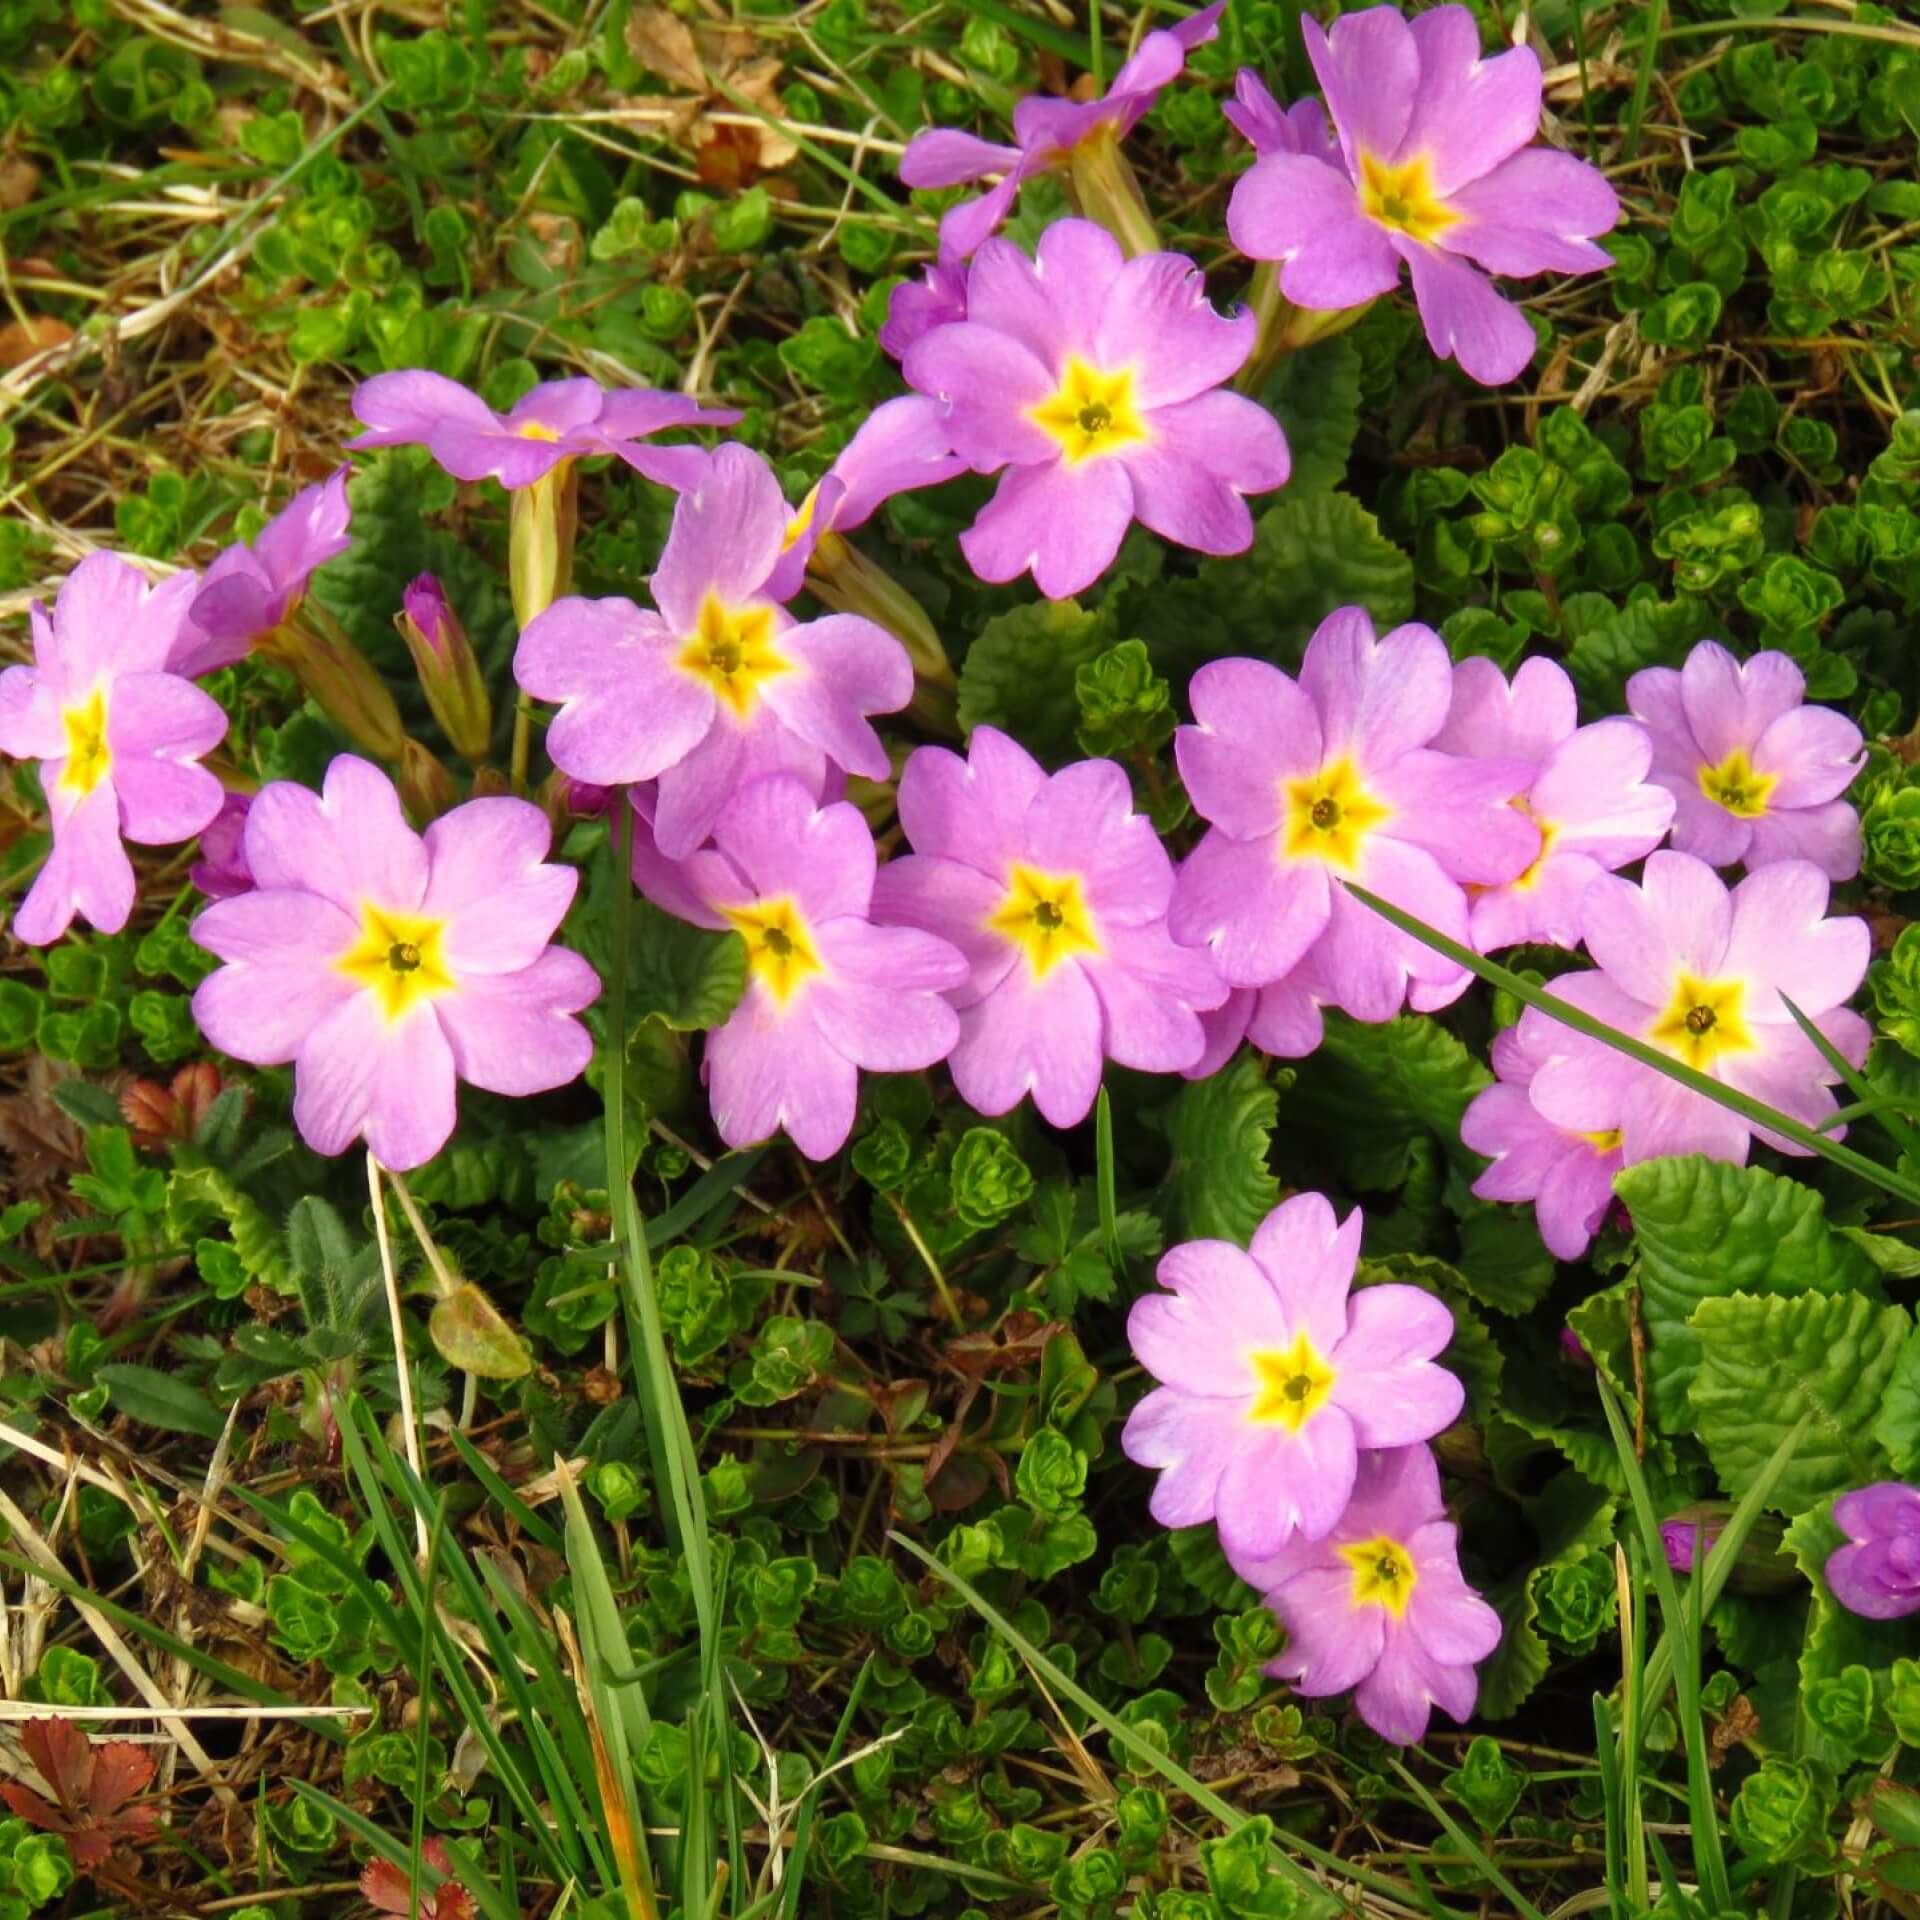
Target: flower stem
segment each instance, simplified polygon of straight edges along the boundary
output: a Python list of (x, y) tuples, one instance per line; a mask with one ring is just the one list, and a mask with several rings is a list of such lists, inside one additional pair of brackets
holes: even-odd
[[(532, 620), (570, 590), (578, 517), (578, 480), (575, 460), (565, 459), (535, 484), (512, 491), (510, 527), (510, 584), (516, 622), (523, 633)], [(512, 792), (524, 796), (527, 792), (533, 707), (524, 689), (517, 697), (509, 770)]]
[(835, 533), (822, 534), (810, 562), (806, 585), (828, 608), (869, 618), (895, 636), (907, 652), (915, 673), (915, 692), (907, 712), (925, 730), (954, 738), (958, 733), (955, 673), (929, 615), (919, 601), (884, 567)]
[(1160, 251), (1162, 241), (1135, 174), (1120, 147), (1117, 127), (1103, 124), (1073, 146), (1069, 164), (1070, 193), (1081, 215), (1106, 227), (1129, 257)]

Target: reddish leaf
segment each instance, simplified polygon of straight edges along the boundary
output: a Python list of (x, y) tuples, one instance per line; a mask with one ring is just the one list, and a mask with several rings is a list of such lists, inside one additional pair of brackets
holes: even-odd
[(65, 1835), (77, 1866), (90, 1869), (101, 1864), (121, 1845), (137, 1847), (150, 1840), (159, 1823), (156, 1810), (125, 1805), (149, 1785), (156, 1765), (150, 1750), (123, 1740), (95, 1744), (77, 1724), (57, 1717), (27, 1721), (20, 1734), (23, 1750), (56, 1796), (57, 1807), (27, 1788), (10, 1783), (0, 1789), (0, 1795), (12, 1812), (40, 1829)]
[[(474, 1920), (476, 1909), (471, 1895), (452, 1877), (453, 1865), (444, 1843), (436, 1836), (425, 1839), (421, 1854), (426, 1865), (447, 1878), (431, 1893), (422, 1885), (417, 1920)], [(382, 1858), (372, 1862), (364, 1869), (360, 1884), (363, 1897), (381, 1912), (404, 1916), (411, 1914), (411, 1875), (409, 1869)]]

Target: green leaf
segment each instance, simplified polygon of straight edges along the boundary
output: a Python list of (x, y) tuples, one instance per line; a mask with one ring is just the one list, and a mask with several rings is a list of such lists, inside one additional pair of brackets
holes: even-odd
[(162, 1430), (189, 1434), (211, 1440), (218, 1439), (225, 1425), (224, 1417), (198, 1389), (172, 1374), (145, 1365), (116, 1364), (97, 1367), (94, 1380), (107, 1387), (114, 1407), (129, 1417)]
[(1359, 422), (1361, 391), (1361, 355), (1349, 338), (1337, 337), (1283, 357), (1260, 397), (1284, 428), (1292, 463), (1288, 486), (1289, 498), (1337, 488), (1345, 474)]
[[(1824, 1500), (1798, 1516), (1785, 1531), (1784, 1546), (1809, 1581), (1811, 1600), (1799, 1664), (1803, 1696), (1821, 1683), (1836, 1680), (1850, 1667), (1864, 1666), (1876, 1680), (1876, 1690), (1883, 1698), (1893, 1662), (1907, 1655), (1914, 1644), (1910, 1621), (1875, 1621), (1849, 1611), (1835, 1599), (1825, 1577), (1826, 1562), (1847, 1540), (1832, 1517), (1829, 1505)], [(1811, 1741), (1812, 1756), (1836, 1765), (1850, 1764), (1855, 1754), (1835, 1752), (1836, 1744), (1811, 1723), (1803, 1728), (1802, 1738)]]
[(961, 725), (969, 734), (979, 725), (992, 725), (1011, 734), (1044, 762), (1074, 758), (1080, 711), (1076, 682), (1079, 669), (1103, 653), (1115, 640), (1113, 616), (1105, 609), (1091, 611), (1070, 600), (1029, 603), (989, 619), (966, 653), (958, 677), (958, 711)]
[(1908, 1480), (1920, 1472), (1920, 1327), (1907, 1336), (1898, 1353), (1873, 1430), (1875, 1439), (1886, 1450), (1896, 1476)]
[(436, 1303), (429, 1318), (429, 1334), (438, 1353), (454, 1368), (488, 1380), (513, 1380), (531, 1372), (533, 1362), (524, 1341), (478, 1286), (463, 1281), (454, 1292)]
[(703, 1030), (725, 1024), (744, 992), (746, 983), (746, 945), (737, 933), (714, 933), (675, 918), (641, 897), (633, 900), (628, 1005), (631, 1019), (656, 1018), (673, 1031)]
[(1279, 1183), (1267, 1163), (1267, 1149), (1278, 1108), (1278, 1090), (1257, 1057), (1245, 1051), (1214, 1076), (1185, 1085), (1166, 1108), (1164, 1122), (1173, 1156), (1163, 1189), (1164, 1215), (1172, 1238), (1223, 1238), (1244, 1246), (1280, 1197)]
[(1553, 1284), (1557, 1265), (1540, 1240), (1538, 1229), (1531, 1215), (1510, 1209), (1489, 1207), (1472, 1212), (1460, 1223), (1458, 1270), (1467, 1291), (1483, 1305), (1499, 1313), (1515, 1315), (1527, 1313), (1543, 1299)]
[(1835, 1233), (1826, 1220), (1823, 1196), (1796, 1180), (1694, 1156), (1647, 1161), (1616, 1176), (1615, 1189), (1632, 1214), (1639, 1250), (1645, 1324), (1649, 1335), (1650, 1400), (1657, 1418), (1671, 1431), (1689, 1427), (1688, 1389), (1699, 1361), (1700, 1341), (1687, 1321), (1705, 1298), (1737, 1292), (1756, 1295), (1832, 1294), (1870, 1284), (1874, 1269), (1857, 1247)]
[(1798, 1514), (1831, 1492), (1886, 1477), (1886, 1456), (1873, 1434), (1881, 1401), (1912, 1323), (1904, 1307), (1879, 1305), (1859, 1292), (1833, 1295), (1803, 1293), (1795, 1297), (1736, 1295), (1703, 1301), (1689, 1321), (1700, 1342), (1700, 1364), (1689, 1389), (1699, 1434), (1724, 1485), (1736, 1498), (1758, 1475), (1787, 1429), (1805, 1413), (1813, 1415), (1807, 1435), (1774, 1489), (1772, 1505), (1783, 1513)]

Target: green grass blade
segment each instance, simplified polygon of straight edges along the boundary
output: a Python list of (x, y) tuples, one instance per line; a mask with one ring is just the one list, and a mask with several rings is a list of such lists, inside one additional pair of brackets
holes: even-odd
[(1111, 1109), (1106, 1087), (1101, 1085), (1096, 1110), (1096, 1183), (1100, 1225), (1108, 1263), (1117, 1279), (1124, 1279), (1124, 1255), (1118, 1233), (1117, 1179)]
[(1523, 1920), (1545, 1920), (1545, 1916), (1518, 1891), (1476, 1841), (1447, 1811), (1437, 1798), (1394, 1754), (1387, 1754), (1387, 1763), (1449, 1839), (1485, 1878), (1488, 1884), (1500, 1890)]

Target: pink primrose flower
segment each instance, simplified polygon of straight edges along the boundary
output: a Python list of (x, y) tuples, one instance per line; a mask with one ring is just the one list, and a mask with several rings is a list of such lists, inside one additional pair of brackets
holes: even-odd
[(184, 629), (169, 664), (170, 670), (192, 678), (244, 658), (256, 640), (285, 621), (304, 597), (312, 572), (351, 546), (347, 467), (342, 467), (326, 480), (303, 489), (260, 533), (253, 545), (231, 544), (209, 566), (191, 603), (191, 629)]
[(1462, 1117), (1461, 1139), (1468, 1148), (1494, 1162), (1473, 1184), (1474, 1195), (1492, 1201), (1533, 1203), (1542, 1240), (1558, 1259), (1573, 1260), (1583, 1255), (1613, 1202), (1613, 1178), (1625, 1162), (1620, 1125), (1577, 1130), (1556, 1125), (1536, 1109), (1528, 1094), (1534, 1075), (1558, 1043), (1544, 1029), (1552, 1023), (1523, 1021), (1497, 1035), (1490, 1054), (1497, 1081), (1477, 1094)]
[(984, 195), (950, 209), (941, 222), (941, 252), (962, 260), (973, 254), (1009, 215), (1024, 181), (1065, 164), (1073, 148), (1100, 129), (1111, 129), (1115, 137), (1124, 137), (1154, 105), (1162, 89), (1180, 76), (1190, 50), (1215, 38), (1226, 0), (1218, 0), (1172, 27), (1149, 32), (1100, 98), (1085, 102), (1029, 95), (1015, 105), (1012, 145), (991, 142), (954, 129), (934, 128), (914, 136), (901, 160), (898, 177), (912, 188), (942, 188), (1000, 174), (999, 182)]
[(403, 1171), (424, 1163), (444, 1146), (455, 1126), (457, 1080), (506, 1095), (529, 1095), (561, 1086), (579, 1075), (592, 1055), (592, 1040), (576, 1015), (598, 995), (598, 978), (580, 955), (549, 944), (576, 891), (575, 870), (546, 862), (551, 830), (540, 808), (502, 795), (471, 800), (436, 819), (422, 836), (407, 826), (393, 782), (367, 761), (343, 754), (330, 765), (321, 795), (290, 782), (271, 782), (254, 798), (245, 823), (245, 851), (254, 889), (205, 908), (193, 923), (193, 938), (225, 963), (199, 985), (192, 1002), (195, 1019), (213, 1046), (252, 1065), (294, 1064), (296, 1127), (314, 1151), (336, 1155), (361, 1136), (382, 1164)]
[[(1871, 950), (1868, 926), (1856, 917), (1826, 918), (1830, 883), (1809, 861), (1783, 861), (1748, 876), (1730, 892), (1704, 861), (1664, 849), (1648, 857), (1640, 885), (1607, 874), (1592, 882), (1583, 907), (1584, 940), (1597, 968), (1554, 979), (1547, 992), (1628, 1035), (1810, 1126), (1822, 1126), (1837, 1109), (1831, 1089), (1840, 1078), (1788, 1012), (1789, 997), (1851, 1065), (1863, 1063), (1871, 1033), (1866, 1021), (1844, 1005), (1863, 979)], [(1805, 1153), (1802, 1148), (1541, 1012), (1527, 1010), (1519, 1043), (1536, 1062), (1528, 1097), (1542, 1117), (1565, 1132), (1619, 1135), (1623, 1165), (1687, 1152), (1744, 1164), (1753, 1134), (1783, 1153)]]
[(909, 385), (944, 402), (951, 448), (981, 474), (1006, 470), (997, 491), (960, 544), (981, 579), (1003, 583), (1029, 570), (1048, 597), (1070, 597), (1099, 578), (1134, 519), (1170, 540), (1209, 554), (1238, 553), (1252, 542), (1252, 519), (1243, 496), (1278, 488), (1289, 474), (1289, 456), (1280, 426), (1262, 406), (1223, 388), (1254, 347), (1257, 323), (1245, 308), (1225, 319), (1209, 304), (1200, 270), (1180, 254), (1152, 253), (1127, 261), (1113, 237), (1092, 222), (1067, 218), (1043, 232), (1035, 259), (1004, 239), (984, 244), (969, 270), (967, 319), (926, 332), (907, 352), (902, 370)]
[(197, 762), (226, 735), (227, 718), (215, 701), (169, 665), (185, 636), (195, 634), (189, 610), (199, 579), (183, 571), (155, 587), (139, 569), (115, 554), (89, 554), (64, 581), (51, 613), (38, 602), (29, 610), (35, 662), (0, 672), (0, 753), (37, 761), (50, 817), (52, 848), (14, 918), (12, 931), (23, 942), (43, 946), (61, 936), (77, 915), (104, 934), (123, 929), (135, 903), (135, 875), (122, 840), (159, 847), (192, 839), (217, 815), (223, 798), (220, 782)]
[(1501, 887), (1470, 889), (1472, 943), (1481, 953), (1533, 940), (1571, 948), (1580, 940), (1582, 899), (1593, 878), (1642, 858), (1661, 842), (1674, 815), (1671, 794), (1647, 779), (1654, 749), (1646, 730), (1631, 719), (1613, 717), (1580, 727), (1573, 682), (1558, 663), (1537, 657), (1522, 663), (1510, 684), (1493, 661), (1473, 657), (1455, 666), (1448, 722), (1432, 742), (1435, 749), (1469, 758), (1525, 759), (1534, 765), (1532, 784), (1516, 801), (1541, 834), (1542, 852), (1524, 872)]
[(250, 793), (227, 792), (223, 797), (217, 814), (201, 831), (200, 857), (188, 872), (192, 884), (209, 899), (232, 898), (251, 889), (253, 879), (247, 866), (244, 843), (245, 823), (253, 797)]
[(1308, 14), (1300, 23), (1339, 141), (1331, 157), (1276, 145), (1264, 151), (1234, 189), (1228, 209), (1228, 231), (1244, 255), (1281, 262), (1280, 291), (1295, 305), (1315, 311), (1359, 307), (1392, 290), (1407, 268), (1431, 348), (1486, 385), (1504, 384), (1527, 367), (1537, 344), (1531, 324), (1485, 277), (1589, 272), (1612, 264), (1591, 238), (1617, 223), (1618, 199), (1599, 171), (1571, 155), (1534, 143), (1541, 112), (1541, 68), (1532, 50), (1520, 46), (1483, 59), (1478, 24), (1466, 6), (1443, 4), (1406, 19), (1391, 5), (1343, 14), (1328, 33)]
[(800, 586), (800, 570), (787, 563), (797, 524), (766, 461), (745, 447), (728, 444), (709, 457), (703, 475), (680, 499), (652, 586), (657, 613), (622, 599), (564, 598), (531, 621), (521, 634), (513, 669), (526, 692), (561, 704), (547, 736), (553, 762), (577, 781), (604, 786), (658, 780), (655, 834), (668, 858), (683, 858), (708, 836), (727, 801), (751, 779), (781, 771), (795, 773), (819, 797), (833, 768), (882, 779), (891, 771), (886, 751), (866, 716), (903, 708), (913, 693), (913, 671), (901, 643), (868, 619), (838, 614), (796, 623), (780, 603)]
[(1654, 738), (1653, 779), (1675, 796), (1672, 846), (1722, 868), (1743, 861), (1750, 871), (1789, 858), (1810, 860), (1833, 880), (1851, 879), (1860, 869), (1861, 839), (1857, 813), (1841, 796), (1864, 762), (1862, 734), (1852, 721), (1833, 709), (1804, 704), (1805, 676), (1786, 654), (1767, 650), (1742, 663), (1715, 641), (1696, 644), (1681, 670), (1649, 667), (1627, 682), (1628, 705)]
[(1309, 960), (1314, 971), (1261, 1009), (1264, 1026), (1292, 1052), (1318, 1043), (1320, 1005), (1333, 1003), (1360, 1020), (1386, 1021), (1404, 1004), (1430, 1011), (1457, 999), (1472, 977), (1347, 895), (1351, 879), (1464, 944), (1470, 931), (1465, 885), (1501, 886), (1525, 871), (1540, 851), (1539, 830), (1509, 802), (1528, 787), (1532, 765), (1524, 759), (1464, 759), (1430, 749), (1447, 718), (1453, 675), (1445, 645), (1432, 630), (1411, 624), (1377, 638), (1365, 609), (1348, 607), (1329, 616), (1310, 641), (1297, 681), (1266, 663), (1238, 658), (1212, 662), (1194, 675), (1189, 692), (1196, 723), (1177, 730), (1176, 759), (1197, 813), (1212, 825), (1181, 870), (1169, 921), (1175, 940), (1209, 949), (1234, 988), (1275, 988)]
[(1458, 1563), (1457, 1530), (1444, 1514), (1436, 1462), (1425, 1445), (1363, 1453), (1350, 1503), (1334, 1528), (1321, 1540), (1300, 1538), (1271, 1557), (1232, 1556), (1237, 1573), (1260, 1591), (1287, 1631), (1287, 1648), (1265, 1670), (1310, 1699), (1352, 1690), (1359, 1715), (1381, 1737), (1402, 1746), (1423, 1738), (1435, 1705), (1459, 1723), (1469, 1719), (1477, 1698), (1476, 1664), (1494, 1651), (1502, 1634), (1500, 1615), (1466, 1584)]
[(1123, 1449), (1136, 1464), (1160, 1470), (1149, 1505), (1155, 1519), (1172, 1528), (1214, 1521), (1230, 1558), (1256, 1558), (1279, 1552), (1297, 1533), (1316, 1540), (1333, 1529), (1354, 1490), (1358, 1449), (1422, 1442), (1457, 1419), (1464, 1401), (1460, 1381), (1434, 1361), (1453, 1337), (1453, 1317), (1442, 1302), (1414, 1286), (1387, 1283), (1349, 1295), (1363, 1227), (1357, 1208), (1340, 1223), (1326, 1198), (1310, 1191), (1284, 1200), (1257, 1229), (1248, 1252), (1216, 1239), (1181, 1243), (1163, 1255), (1156, 1278), (1166, 1290), (1134, 1303), (1127, 1332), (1135, 1356), (1159, 1384), (1133, 1409), (1122, 1432)]
[(1197, 1059), (1205, 1042), (1199, 1013), (1218, 1004), (1226, 990), (1206, 955), (1175, 946), (1165, 927), (1173, 868), (1149, 821), (1134, 813), (1128, 777), (1111, 760), (1085, 760), (1050, 776), (1016, 743), (992, 727), (976, 727), (966, 757), (924, 746), (908, 762), (899, 785), (899, 818), (914, 852), (887, 862), (875, 883), (874, 916), (883, 923), (917, 926), (948, 940), (968, 957), (970, 976), (952, 995), (962, 1030), (949, 1064), (961, 1096), (980, 1113), (1002, 1115), (1031, 1091), (1041, 1115), (1058, 1127), (1083, 1120), (1095, 1100), (1105, 1057), (1143, 1071), (1177, 1072)]
[(1863, 1617), (1880, 1620), (1905, 1618), (1920, 1611), (1920, 1490), (1899, 1482), (1883, 1482), (1849, 1492), (1835, 1501), (1832, 1515), (1849, 1542), (1829, 1556), (1825, 1569), (1828, 1585), (1842, 1606)]
[(746, 943), (749, 974), (745, 996), (725, 1024), (708, 1035), (704, 1065), (716, 1128), (730, 1146), (745, 1146), (784, 1129), (809, 1159), (827, 1159), (845, 1143), (855, 1119), (858, 1070), (893, 1072), (923, 1069), (946, 1057), (959, 1035), (961, 1022), (942, 994), (966, 983), (968, 963), (955, 946), (912, 927), (874, 925), (870, 916), (877, 862), (871, 830), (857, 808), (844, 801), (818, 807), (810, 790), (792, 775), (778, 774), (745, 786), (715, 823), (712, 846), (667, 864), (636, 822), (635, 881), (662, 908), (704, 926), (738, 931)]
[(645, 477), (676, 489), (694, 485), (704, 467), (705, 450), (691, 445), (661, 447), (644, 444), (649, 436), (670, 428), (728, 426), (742, 418), (737, 409), (707, 410), (686, 396), (643, 388), (609, 389), (586, 377), (538, 384), (502, 415), (458, 382), (421, 368), (376, 375), (357, 388), (351, 404), (366, 431), (346, 444), (356, 450), (405, 445), (425, 446), (442, 469), (464, 482), (492, 478), (509, 491), (534, 485), (566, 459), (614, 453)]
[(1236, 77), (1233, 99), (1222, 106), (1224, 116), (1253, 146), (1259, 156), (1275, 153), (1302, 155), (1338, 166), (1341, 150), (1330, 129), (1324, 105), (1311, 96), (1283, 109), (1257, 72), (1243, 67)]

